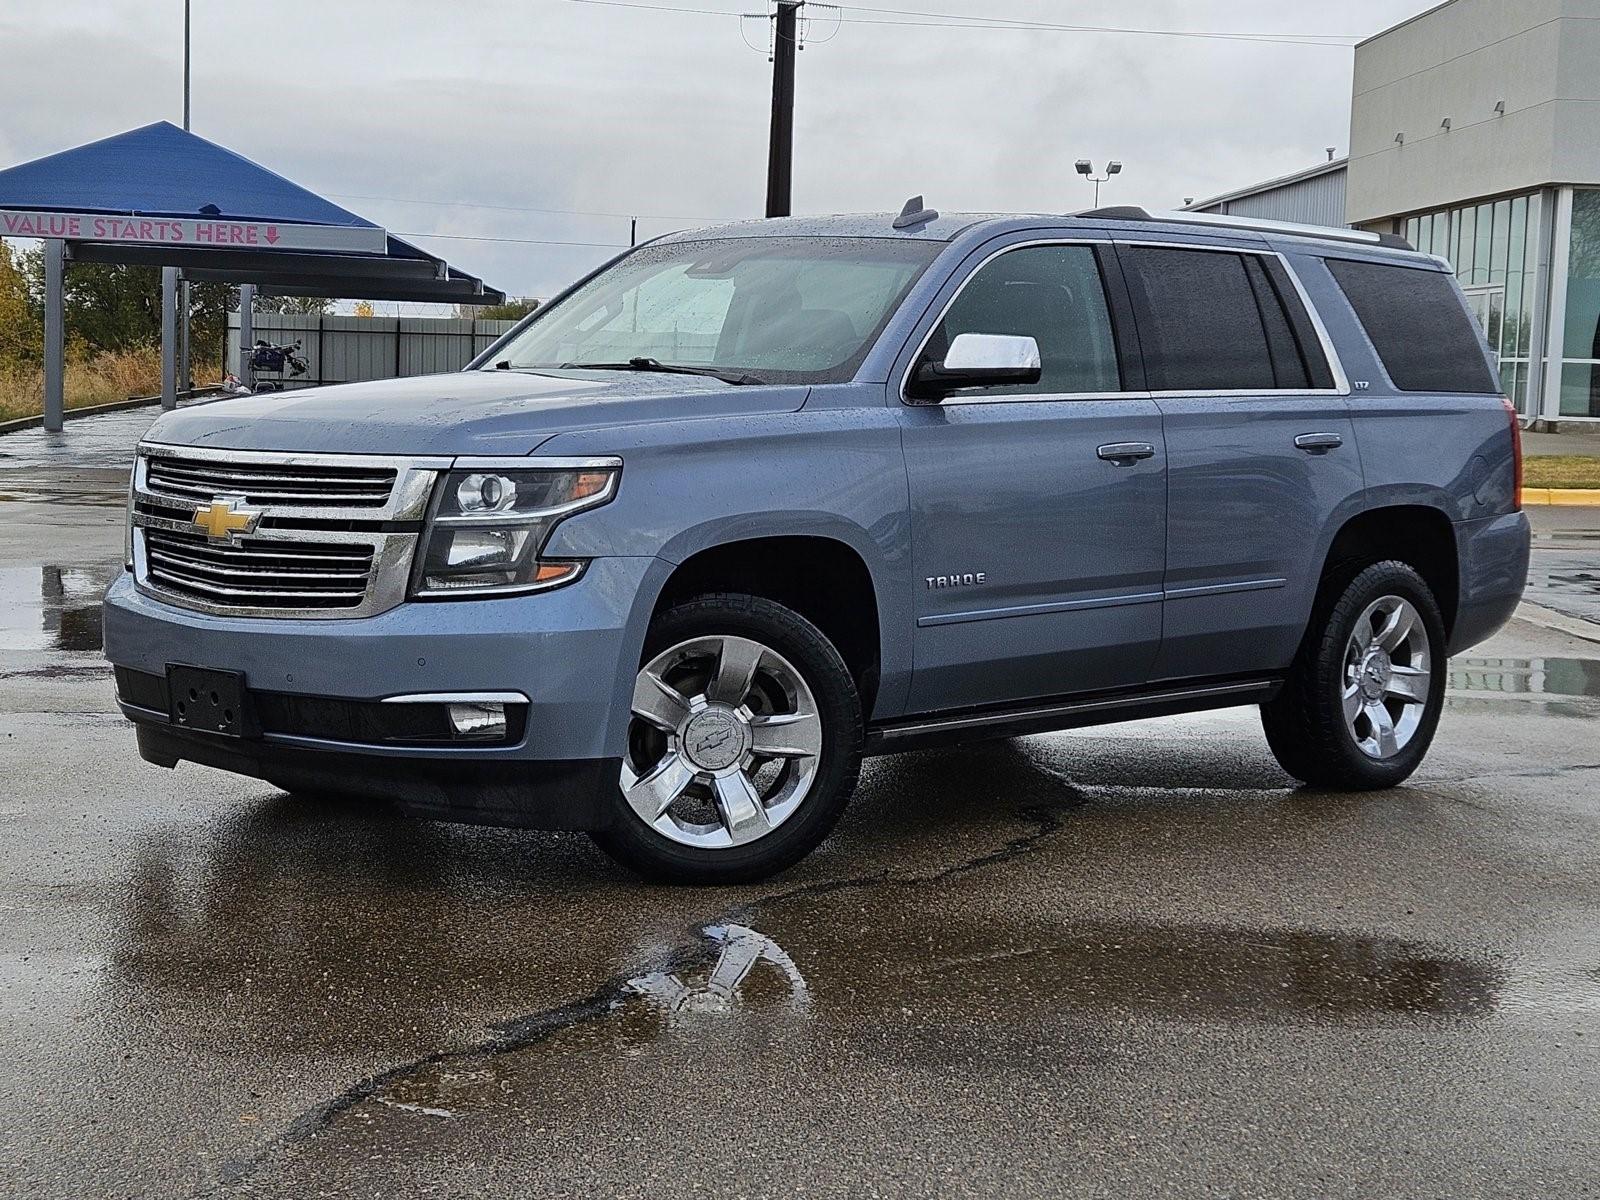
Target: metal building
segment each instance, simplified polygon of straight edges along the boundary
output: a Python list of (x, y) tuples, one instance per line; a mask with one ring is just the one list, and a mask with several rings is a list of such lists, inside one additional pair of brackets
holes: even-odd
[(1340, 226), (1345, 225), (1347, 159), (1340, 158), (1267, 182), (1187, 205), (1186, 210), (1319, 225)]

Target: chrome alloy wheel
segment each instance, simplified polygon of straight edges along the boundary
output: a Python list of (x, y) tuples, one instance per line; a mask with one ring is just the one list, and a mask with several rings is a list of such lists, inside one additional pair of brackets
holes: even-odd
[(1387, 595), (1369, 605), (1357, 621), (1346, 648), (1344, 659), (1342, 704), (1345, 721), (1359, 749), (1371, 759), (1386, 760), (1398, 754), (1413, 739), (1425, 713), (1430, 694), (1431, 660), (1426, 626), (1414, 605), (1399, 596)]
[(745, 845), (770, 833), (797, 811), (813, 787), (822, 749), (822, 724), (814, 694), (798, 670), (776, 651), (751, 639), (734, 636), (709, 636), (682, 642), (655, 656), (638, 672), (632, 701), (628, 751), (621, 769), (621, 788), (628, 804), (644, 823), (672, 841), (705, 850)]

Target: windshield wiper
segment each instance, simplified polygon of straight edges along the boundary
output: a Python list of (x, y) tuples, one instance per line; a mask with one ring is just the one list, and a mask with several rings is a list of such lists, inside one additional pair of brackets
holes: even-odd
[(701, 367), (664, 363), (655, 358), (640, 356), (631, 358), (623, 362), (568, 362), (560, 364), (560, 369), (603, 370), (624, 370), (704, 376), (717, 379), (733, 385), (757, 385), (765, 382), (759, 377), (743, 372), (725, 370), (709, 367)]

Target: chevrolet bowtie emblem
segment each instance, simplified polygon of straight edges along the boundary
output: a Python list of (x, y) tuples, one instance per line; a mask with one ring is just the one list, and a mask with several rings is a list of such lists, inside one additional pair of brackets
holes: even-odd
[(211, 542), (231, 543), (237, 535), (253, 533), (262, 517), (262, 511), (242, 508), (243, 498), (220, 497), (203, 506), (198, 507), (193, 517), (193, 524), (205, 533)]

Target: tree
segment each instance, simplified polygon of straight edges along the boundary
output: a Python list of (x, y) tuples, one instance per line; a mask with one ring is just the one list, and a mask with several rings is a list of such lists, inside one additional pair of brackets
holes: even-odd
[(24, 362), (37, 362), (42, 355), (42, 324), (33, 304), (22, 256), (0, 239), (0, 368)]
[(540, 304), (540, 300), (529, 298), (509, 299), (502, 304), (477, 307), (471, 314), (475, 319), (486, 320), (519, 320), (536, 310)]
[(329, 299), (320, 297), (286, 296), (265, 297), (257, 295), (254, 311), (290, 315), (326, 315), (330, 310), (333, 302)]

